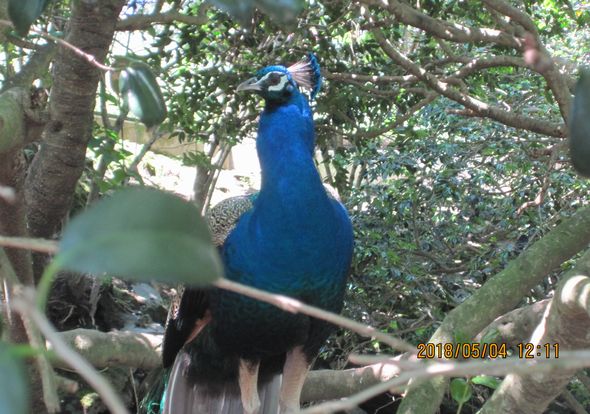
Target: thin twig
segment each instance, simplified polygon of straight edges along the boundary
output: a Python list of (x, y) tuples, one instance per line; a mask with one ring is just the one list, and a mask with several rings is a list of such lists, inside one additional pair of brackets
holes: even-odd
[[(46, 39), (57, 43), (63, 46), (72, 51), (77, 55), (81, 57), (96, 67), (104, 71), (115, 71), (116, 69), (110, 66), (101, 63), (97, 61), (95, 56), (87, 53), (77, 47), (62, 39), (45, 32), (40, 31), (33, 28), (28, 29), (34, 33)], [(4, 20), (0, 20), (0, 25), (6, 25), (4, 26), (14, 27), (11, 21)]]
[[(348, 329), (367, 337), (372, 337), (380, 341), (389, 345), (394, 349), (405, 352), (415, 353), (417, 349), (413, 345), (384, 333), (374, 328), (330, 312), (303, 303), (295, 299), (284, 296), (271, 293), (224, 279), (214, 282), (217, 287), (245, 295), (274, 305), (286, 311), (297, 313), (301, 313), (318, 318)], [(40, 239), (17, 238), (0, 236), (0, 246), (5, 246), (23, 248), (50, 253), (57, 253), (58, 247), (57, 243), (52, 241)]]
[(137, 176), (139, 176), (138, 168), (139, 164), (143, 159), (147, 153), (151, 149), (154, 144), (162, 135), (160, 132), (158, 127), (147, 128), (147, 133), (149, 138), (147, 142), (143, 145), (138, 153), (132, 161), (128, 168), (128, 172)]
[(65, 362), (74, 369), (100, 395), (103, 401), (112, 413), (117, 414), (128, 414), (126, 407), (114, 389), (104, 378), (101, 374), (97, 371), (83, 358), (69, 347), (58, 334), (47, 319), (37, 308), (34, 304), (34, 292), (30, 289), (26, 289), (21, 297), (15, 298), (13, 306), (22, 316), (31, 319), (51, 344), (52, 344), (54, 352)]
[[(60, 404), (56, 389), (55, 375), (46, 353), (40, 352), (36, 359), (37, 366), (41, 379), (42, 384), (43, 400), (48, 412), (53, 413), (60, 411)], [(0, 246), (0, 279), (3, 283), (4, 295), (4, 304), (6, 308), (3, 312), (6, 316), (10, 325), (13, 325), (12, 306), (14, 291), (21, 286), (19, 282), (18, 278), (4, 249)], [(23, 324), (31, 345), (38, 349), (45, 349), (45, 345), (38, 329), (28, 318), (22, 318)]]
[[(57, 392), (57, 383), (55, 377), (55, 373), (49, 360), (46, 352), (39, 352), (35, 358), (41, 379), (44, 403), (49, 413), (55, 413), (60, 412), (60, 401)], [(37, 326), (31, 322), (30, 318), (22, 318), (25, 329), (29, 339), (29, 343), (34, 349), (45, 350), (45, 344)], [(14, 302), (16, 306), (19, 299), (17, 298)]]
[(323, 310), (319, 308), (307, 305), (295, 299), (285, 296), (271, 293), (235, 282), (225, 279), (221, 279), (213, 283), (217, 287), (254, 298), (274, 305), (285, 311), (293, 313), (302, 313), (331, 323), (348, 329), (366, 337), (372, 337), (388, 345), (397, 350), (412, 353), (416, 353), (416, 347), (406, 342), (379, 331), (371, 326), (367, 326), (334, 313)]
[(4, 315), (10, 327), (13, 323), (12, 311), (10, 307), (13, 294), (13, 287), (19, 283), (19, 281), (10, 260), (6, 254), (5, 250), (0, 246), (0, 280), (2, 281), (3, 297), (3, 308), (2, 310)]
[(26, 249), (39, 252), (53, 254), (57, 253), (58, 249), (58, 242), (46, 239), (32, 238), (14, 237), (0, 236), (0, 246), (15, 248)]
[(314, 406), (302, 411), (301, 414), (323, 414), (349, 410), (369, 399), (382, 393), (392, 390), (402, 390), (410, 380), (415, 381), (422, 381), (439, 376), (452, 377), (472, 376), (482, 374), (502, 376), (512, 373), (520, 373), (527, 374), (552, 371), (558, 369), (576, 370), (585, 367), (590, 367), (590, 350), (581, 351), (560, 351), (559, 358), (547, 358), (524, 359), (516, 357), (510, 357), (505, 359), (485, 360), (472, 360), (464, 362), (451, 362), (441, 361), (420, 363), (405, 361), (396, 361), (391, 364), (404, 367), (420, 366), (416, 369), (410, 369), (401, 373), (398, 377), (378, 384), (348, 398), (342, 400), (332, 401)]

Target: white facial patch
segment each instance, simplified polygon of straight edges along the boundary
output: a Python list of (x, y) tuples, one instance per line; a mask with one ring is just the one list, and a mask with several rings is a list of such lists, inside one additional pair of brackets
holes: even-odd
[(286, 75), (280, 72), (271, 72), (266, 75), (263, 79), (268, 78), (271, 76), (281, 75), (280, 76), (278, 83), (273, 85), (270, 81), (270, 79), (268, 83), (269, 83), (268, 90), (272, 92), (279, 92), (284, 89), (287, 83), (288, 83), (288, 79)]

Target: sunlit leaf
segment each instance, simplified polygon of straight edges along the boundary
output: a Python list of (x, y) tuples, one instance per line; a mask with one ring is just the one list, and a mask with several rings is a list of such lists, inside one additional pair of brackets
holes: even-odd
[(451, 381), (450, 388), (452, 398), (458, 403), (464, 403), (470, 400), (472, 394), (472, 390), (470, 385), (465, 379), (461, 378), (456, 378)]
[(473, 384), (485, 386), (491, 389), (495, 389), (499, 386), (500, 382), (497, 378), (491, 376), (485, 375), (481, 375), (471, 378), (471, 381)]
[(60, 254), (56, 259), (64, 268), (99, 275), (109, 274), (140, 281), (158, 280), (164, 282), (184, 282), (197, 285), (208, 284), (222, 275), (222, 270), (216, 249), (212, 245), (207, 227), (195, 206), (171, 194), (159, 190), (144, 188), (132, 188), (119, 191), (109, 198), (100, 201), (72, 220), (65, 230), (60, 245)]

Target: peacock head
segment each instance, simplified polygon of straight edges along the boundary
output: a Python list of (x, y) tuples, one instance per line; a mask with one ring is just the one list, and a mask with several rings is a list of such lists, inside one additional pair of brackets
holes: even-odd
[(280, 104), (289, 101), (293, 95), (299, 93), (299, 87), (303, 87), (309, 89), (311, 99), (314, 99), (321, 87), (322, 81), (319, 65), (316, 57), (310, 53), (305, 59), (289, 67), (277, 65), (265, 67), (257, 72), (256, 76), (242, 83), (237, 87), (237, 91), (252, 91), (260, 95), (269, 103)]

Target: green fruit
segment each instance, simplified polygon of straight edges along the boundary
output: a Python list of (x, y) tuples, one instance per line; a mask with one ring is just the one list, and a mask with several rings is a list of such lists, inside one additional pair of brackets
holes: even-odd
[(22, 36), (26, 36), (32, 23), (42, 14), (49, 2), (48, 0), (9, 0), (8, 7), (8, 13), (17, 33)]
[(577, 172), (586, 177), (590, 177), (590, 70), (582, 70), (576, 86), (569, 128), (570, 135), (569, 140), (572, 163)]
[(160, 124), (164, 121), (167, 115), (167, 111), (161, 91), (153, 74), (149, 66), (141, 62), (134, 62), (120, 72), (118, 83), (119, 91), (122, 101), (122, 106), (127, 109), (148, 127)]

